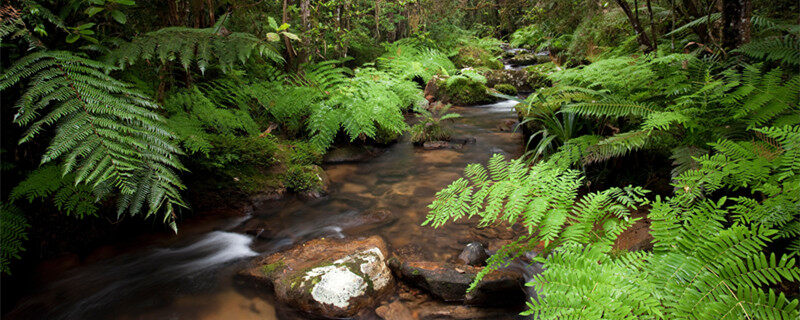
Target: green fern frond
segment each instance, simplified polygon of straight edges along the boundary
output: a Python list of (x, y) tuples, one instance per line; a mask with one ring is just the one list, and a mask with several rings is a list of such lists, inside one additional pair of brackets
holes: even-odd
[(586, 154), (583, 158), (583, 162), (587, 164), (603, 161), (611, 158), (623, 156), (631, 152), (645, 147), (650, 140), (650, 132), (643, 130), (638, 131), (634, 131), (617, 134), (600, 141), (593, 146), (589, 147)]
[(35, 200), (42, 200), (52, 197), (53, 202), (58, 210), (81, 219), (86, 216), (96, 216), (99, 208), (98, 200), (105, 195), (102, 192), (103, 188), (98, 188), (99, 193), (87, 184), (75, 184), (74, 180), (75, 174), (63, 175), (62, 169), (55, 165), (50, 164), (42, 167), (28, 174), (25, 179), (18, 185), (12, 189), (9, 199), (15, 202), (24, 199), (31, 203)]
[(394, 44), (386, 45), (386, 53), (382, 56), (378, 58), (378, 65), (380, 69), (396, 75), (400, 78), (410, 80), (416, 77), (420, 77), (423, 81), (428, 82), (435, 75), (441, 72), (448, 75), (454, 73), (456, 68), (450, 59), (444, 54), (435, 49), (427, 48), (421, 48), (398, 41)]
[(28, 127), (20, 142), (26, 142), (41, 134), (46, 127), (54, 126), (56, 130), (48, 148), (42, 158), (42, 164), (60, 159), (64, 174), (74, 173), (76, 184), (84, 183), (93, 186), (105, 183), (113, 185), (123, 198), (136, 193), (145, 195), (136, 201), (124, 201), (117, 211), (138, 214), (133, 208), (145, 207), (149, 215), (164, 209), (165, 219), (173, 219), (175, 206), (184, 206), (179, 193), (183, 186), (175, 171), (184, 169), (177, 158), (181, 151), (170, 141), (175, 137), (165, 126), (160, 116), (153, 111), (158, 107), (145, 96), (130, 88), (128, 84), (119, 81), (101, 72), (113, 68), (105, 64), (61, 51), (39, 51), (23, 57), (0, 76), (0, 90), (4, 90), (26, 78), (27, 86), (16, 106), (18, 110), (13, 122)]
[(214, 28), (198, 29), (182, 27), (168, 27), (136, 37), (130, 42), (125, 43), (110, 53), (107, 57), (108, 63), (122, 67), (135, 64), (141, 61), (158, 60), (163, 64), (169, 61), (176, 61), (186, 69), (195, 64), (203, 74), (210, 66), (218, 66), (225, 70), (229, 70), (239, 63), (243, 63), (251, 57), (254, 53), (276, 63), (283, 63), (283, 58), (271, 44), (258, 38), (251, 34), (236, 32), (228, 34), (221, 34)]
[(27, 237), (27, 230), (30, 226), (21, 211), (16, 207), (12, 205), (4, 203), (0, 203), (0, 273), (10, 274), (10, 264), (13, 260), (21, 258), (20, 253), (25, 250), (23, 244)]
[(562, 109), (567, 112), (572, 112), (582, 116), (605, 117), (617, 117), (634, 116), (645, 117), (659, 110), (655, 107), (646, 103), (639, 103), (611, 98), (595, 102), (584, 102), (572, 104)]
[(800, 40), (797, 36), (789, 34), (782, 37), (769, 37), (761, 39), (757, 39), (743, 45), (734, 51), (755, 59), (767, 61), (773, 61), (794, 66), (800, 66)]

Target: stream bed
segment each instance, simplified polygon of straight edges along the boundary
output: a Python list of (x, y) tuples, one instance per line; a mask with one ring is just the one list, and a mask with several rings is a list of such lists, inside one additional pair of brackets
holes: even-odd
[[(453, 262), (466, 243), (477, 240), (489, 243), (507, 241), (513, 236), (510, 231), (499, 229), (476, 230), (471, 223), (454, 223), (437, 230), (421, 226), (435, 193), (462, 175), (464, 167), (471, 163), (486, 163), (492, 154), (501, 153), (510, 158), (519, 156), (523, 152), (520, 134), (507, 130), (516, 119), (512, 100), (471, 107), (455, 107), (450, 110), (463, 116), (454, 122), (455, 138), (468, 138), (471, 142), (458, 149), (425, 150), (413, 147), (406, 137), (369, 161), (324, 166), (332, 182), (329, 197), (308, 201), (288, 197), (284, 200), (267, 202), (256, 208), (249, 217), (230, 218), (214, 222), (215, 232), (182, 230), (181, 239), (167, 246), (156, 245), (133, 253), (121, 255), (71, 270), (57, 280), (47, 284), (35, 295), (25, 299), (9, 315), (9, 319), (301, 319), (305, 317), (276, 302), (268, 293), (234, 285), (233, 276), (251, 257), (275, 252), (301, 242), (320, 237), (351, 238), (379, 235), (385, 239), (391, 251), (401, 249), (416, 250), (425, 260)], [(366, 221), (364, 212), (381, 212), (380, 224)]]

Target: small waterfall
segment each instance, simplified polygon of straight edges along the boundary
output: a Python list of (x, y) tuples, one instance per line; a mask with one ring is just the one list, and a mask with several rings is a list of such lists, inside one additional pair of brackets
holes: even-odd
[(513, 113), (514, 107), (519, 102), (512, 100), (505, 100), (490, 104), (475, 107), (486, 110), (486, 112), (497, 113)]

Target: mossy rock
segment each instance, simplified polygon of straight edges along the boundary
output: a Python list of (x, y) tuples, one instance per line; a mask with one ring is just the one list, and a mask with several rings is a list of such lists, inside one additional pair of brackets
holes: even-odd
[(527, 73), (527, 84), (533, 89), (552, 86), (552, 83), (549, 79), (547, 75), (554, 71), (556, 67), (553, 63), (546, 63), (539, 65), (526, 67), (525, 70)]
[(494, 86), (494, 89), (503, 94), (509, 95), (512, 96), (517, 95), (518, 91), (516, 87), (510, 84), (498, 84)]
[(496, 99), (489, 94), (486, 85), (477, 81), (464, 77), (460, 77), (451, 81), (446, 81), (444, 89), (447, 104), (448, 103), (465, 106), (468, 105), (474, 105), (488, 103), (495, 101)]
[(237, 279), (244, 283), (267, 289), (272, 287), (279, 301), (312, 315), (330, 318), (348, 318), (367, 308), (374, 308), (377, 303), (392, 291), (394, 280), (385, 260), (387, 249), (385, 242), (379, 237), (375, 236), (360, 240), (343, 241), (331, 239), (317, 239), (295, 246), (288, 250), (255, 259), (250, 267), (237, 273)]
[(492, 53), (485, 49), (473, 46), (463, 46), (458, 49), (458, 53), (453, 59), (454, 64), (459, 68), (471, 67), (476, 69), (481, 68), (494, 69), (492, 70), (503, 69), (503, 63), (496, 58)]
[(513, 65), (519, 65), (517, 66), (525, 65), (529, 65), (545, 63), (551, 61), (551, 59), (548, 55), (533, 53), (519, 53), (508, 59), (508, 62)]
[(288, 189), (297, 192), (312, 192), (327, 193), (328, 185), (329, 182), (326, 174), (322, 168), (316, 165), (290, 165), (283, 175), (283, 182)]
[(285, 160), (288, 164), (295, 165), (309, 165), (320, 164), (323, 159), (323, 153), (316, 147), (305, 141), (287, 141), (284, 148), (286, 155)]

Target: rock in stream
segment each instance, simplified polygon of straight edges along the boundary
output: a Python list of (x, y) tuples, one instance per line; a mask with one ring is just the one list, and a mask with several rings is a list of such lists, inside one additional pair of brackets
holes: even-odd
[(498, 270), (490, 273), (484, 277), (473, 292), (467, 293), (470, 284), (482, 268), (466, 265), (459, 265), (450, 263), (423, 261), (401, 261), (395, 257), (389, 260), (390, 267), (404, 282), (426, 290), (433, 295), (445, 301), (452, 302), (462, 302), (468, 305), (486, 305), (497, 306), (521, 304), (526, 298), (525, 292), (523, 291), (524, 279), (521, 273), (510, 270)]
[(374, 307), (379, 300), (392, 290), (394, 283), (391, 273), (385, 262), (386, 243), (379, 237), (375, 236), (360, 240), (340, 241), (329, 239), (315, 239), (287, 250), (254, 260), (251, 267), (238, 273), (239, 280), (251, 282), (273, 287), (277, 298), (288, 305), (313, 315), (332, 318), (352, 317), (365, 308)]

